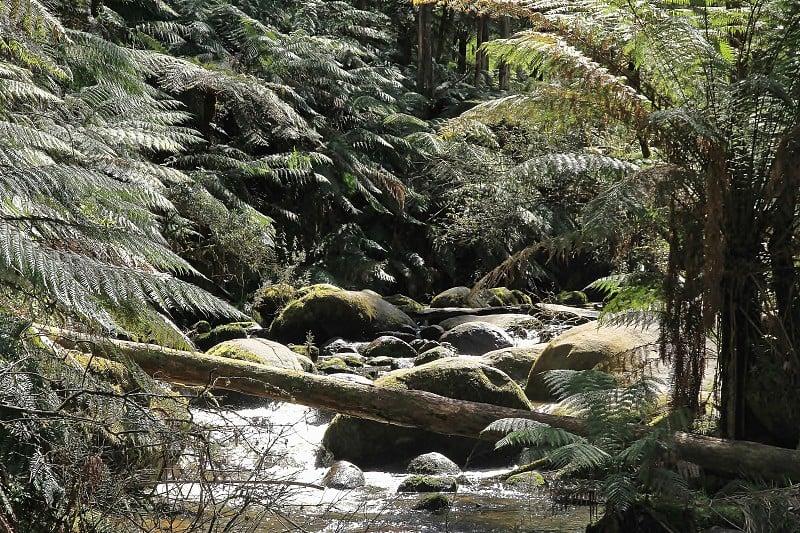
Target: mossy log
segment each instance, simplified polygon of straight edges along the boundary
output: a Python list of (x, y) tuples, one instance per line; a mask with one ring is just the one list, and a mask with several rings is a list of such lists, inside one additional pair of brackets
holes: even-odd
[[(526, 418), (565, 429), (576, 434), (586, 434), (586, 424), (577, 418), (452, 399), (423, 391), (399, 389), (342, 381), (327, 377), (295, 371), (280, 370), (253, 363), (210, 356), (201, 353), (169, 349), (154, 345), (109, 339), (58, 329), (41, 327), (40, 331), (61, 344), (86, 349), (99, 356), (118, 354), (129, 357), (156, 379), (192, 385), (207, 386), (329, 410), (361, 418), (402, 426), (417, 427), (444, 434), (465, 436), (485, 440), (495, 440), (496, 436), (481, 434), (482, 430), (494, 421), (503, 418)], [(677, 432), (671, 435), (669, 445), (677, 457), (716, 472), (769, 479), (800, 481), (800, 451), (775, 447), (753, 442), (726, 440)], [(642, 425), (640, 431), (648, 431)]]

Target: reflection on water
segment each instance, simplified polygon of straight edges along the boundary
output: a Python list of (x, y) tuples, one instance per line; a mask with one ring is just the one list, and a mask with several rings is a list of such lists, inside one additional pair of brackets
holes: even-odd
[[(459, 487), (449, 511), (441, 514), (412, 510), (422, 494), (397, 494), (397, 487), (406, 475), (398, 472), (365, 472), (365, 487), (346, 491), (322, 488), (320, 484), (326, 470), (319, 462), (320, 442), (331, 417), (312, 408), (277, 402), (266, 402), (258, 406), (231, 410), (198, 410), (194, 412), (195, 421), (208, 429), (212, 452), (188, 450), (172, 478), (160, 486), (159, 491), (165, 499), (206, 505), (214, 501), (214, 508), (234, 509), (231, 515), (243, 525), (230, 530), (264, 533), (291, 531), (335, 532), (424, 532), (497, 532), (582, 531), (590, 520), (589, 507), (554, 507), (544, 491), (525, 492), (507, 488), (496, 480), (500, 470), (468, 470), (459, 480)], [(210, 460), (211, 455), (224, 460)]]

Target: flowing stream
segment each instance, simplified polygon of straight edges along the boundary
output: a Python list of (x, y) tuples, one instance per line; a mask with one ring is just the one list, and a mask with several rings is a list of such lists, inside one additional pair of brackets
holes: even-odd
[[(204, 453), (187, 453), (183, 460), (183, 470), (176, 475), (177, 480), (160, 486), (162, 494), (173, 500), (201, 502), (209, 508), (209, 502), (232, 509), (248, 508), (235, 518), (241, 523), (230, 531), (252, 531), (258, 533), (292, 531), (336, 532), (340, 531), (411, 532), (499, 532), (582, 531), (590, 519), (590, 507), (554, 505), (545, 489), (510, 489), (495, 478), (506, 470), (466, 470), (461, 477), (449, 511), (441, 513), (411, 509), (425, 495), (419, 494), (397, 493), (398, 484), (408, 475), (400, 471), (365, 471), (365, 487), (349, 490), (322, 488), (321, 482), (327, 468), (320, 465), (320, 444), (331, 415), (315, 409), (287, 403), (265, 401), (233, 409), (194, 410), (195, 421), (209, 429), (209, 436), (216, 455), (226, 458), (224, 463), (205, 466), (203, 472), (196, 471)], [(202, 479), (202, 482), (186, 482), (181, 479)]]

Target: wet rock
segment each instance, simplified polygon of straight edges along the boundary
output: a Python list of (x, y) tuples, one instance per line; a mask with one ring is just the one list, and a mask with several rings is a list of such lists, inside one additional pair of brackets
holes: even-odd
[(382, 336), (369, 343), (363, 351), (363, 355), (367, 357), (376, 357), (381, 356), (396, 357), (416, 357), (417, 351), (405, 341), (395, 336)]
[(461, 324), (448, 331), (441, 337), (441, 341), (450, 343), (461, 353), (471, 355), (481, 355), (490, 351), (509, 347), (514, 345), (513, 339), (503, 330), (496, 326), (485, 322), (470, 322)]
[(534, 471), (529, 472), (524, 472), (513, 475), (506, 479), (504, 483), (509, 486), (521, 490), (529, 491), (544, 486), (546, 482), (541, 473)]
[(432, 476), (412, 475), (403, 480), (398, 487), (397, 492), (456, 492), (457, 488), (457, 482), (455, 478), (450, 476)]
[(431, 325), (425, 326), (420, 329), (420, 334), (421, 338), (431, 340), (438, 341), (445, 331), (443, 326), (434, 324), (436, 325)]
[(427, 495), (416, 502), (412, 509), (415, 510), (420, 510), (429, 511), (438, 514), (440, 514), (448, 511), (452, 506), (453, 501), (451, 496), (438, 493)]
[(391, 367), (394, 361), (394, 358), (386, 356), (380, 356), (367, 359), (367, 364), (374, 366), (384, 366)]
[(288, 304), (275, 319), (270, 326), (270, 336), (278, 341), (300, 343), (305, 342), (309, 331), (317, 341), (337, 336), (358, 340), (367, 340), (374, 337), (377, 332), (384, 331), (416, 331), (416, 324), (411, 318), (399, 309), (378, 296), (362, 291), (349, 291), (330, 285), (313, 285), (302, 292), (304, 295)]
[(335, 354), (344, 352), (357, 353), (356, 349), (352, 343), (338, 337), (326, 341), (320, 348), (320, 356), (330, 356)]
[(260, 338), (250, 338), (246, 339), (234, 339), (220, 343), (208, 350), (207, 354), (210, 355), (252, 362), (282, 369), (300, 371), (313, 367), (313, 362), (308, 358), (293, 351), (286, 346), (276, 342)]
[(323, 479), (322, 483), (325, 487), (343, 490), (352, 489), (364, 486), (365, 482), (364, 474), (358, 466), (346, 461), (337, 461), (330, 466)]
[(455, 463), (445, 456), (437, 452), (432, 452), (415, 457), (410, 461), (406, 469), (406, 473), (425, 475), (450, 475), (457, 476), (461, 474), (461, 469)]

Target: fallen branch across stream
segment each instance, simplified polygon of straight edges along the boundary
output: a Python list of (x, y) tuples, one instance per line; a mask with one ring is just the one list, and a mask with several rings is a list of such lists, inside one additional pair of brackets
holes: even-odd
[[(160, 380), (198, 386), (206, 386), (333, 411), (365, 419), (402, 426), (415, 427), (447, 435), (457, 435), (487, 440), (496, 440), (480, 432), (491, 423), (502, 418), (525, 418), (558, 427), (579, 435), (587, 435), (587, 426), (581, 419), (453, 399), (423, 391), (388, 388), (344, 381), (329, 377), (294, 371), (283, 370), (248, 362), (165, 348), (156, 345), (117, 340), (39, 325), (39, 332), (65, 346), (89, 351), (95, 355), (113, 358), (120, 355), (131, 358), (147, 373)], [(774, 480), (800, 480), (800, 451), (775, 447), (753, 442), (727, 440), (676, 432), (669, 437), (669, 446), (677, 457), (716, 472)]]

